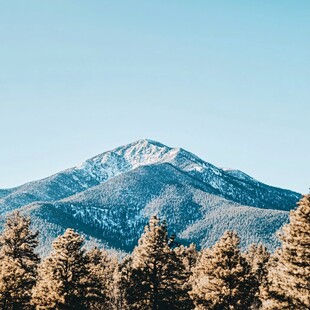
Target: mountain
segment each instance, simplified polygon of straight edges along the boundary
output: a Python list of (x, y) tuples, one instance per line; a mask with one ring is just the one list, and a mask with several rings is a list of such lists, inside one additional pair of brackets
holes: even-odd
[(155, 141), (143, 139), (93, 157), (79, 165), (44, 179), (28, 183), (12, 189), (0, 190), (0, 214), (4, 217), (8, 212), (17, 209), (30, 214), (33, 219), (34, 226), (42, 232), (42, 246), (48, 247), (53, 237), (62, 232), (66, 227), (73, 227), (82, 233), (90, 240), (107, 246), (125, 251), (131, 251), (140, 235), (151, 214), (158, 214), (167, 220), (170, 232), (176, 234), (179, 241), (185, 243), (194, 242), (203, 247), (212, 245), (226, 229), (235, 229), (240, 233), (244, 247), (253, 242), (262, 242), (272, 249), (277, 245), (276, 231), (288, 220), (288, 211), (294, 208), (301, 195), (291, 191), (269, 186), (260, 182), (238, 170), (219, 168), (180, 148), (171, 148)]

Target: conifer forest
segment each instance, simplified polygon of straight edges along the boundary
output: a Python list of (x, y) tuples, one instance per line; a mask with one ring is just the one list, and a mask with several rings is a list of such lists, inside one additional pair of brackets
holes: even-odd
[(88, 250), (83, 247), (84, 238), (72, 229), (68, 229), (54, 240), (51, 252), (47, 257), (41, 258), (36, 251), (39, 233), (32, 231), (30, 218), (16, 211), (9, 215), (0, 238), (0, 310), (12, 309), (115, 310), (144, 309), (148, 310), (191, 309), (235, 310), (258, 309), (269, 310), (296, 309), (305, 310), (310, 309), (310, 194), (302, 196), (296, 209), (290, 212), (290, 221), (281, 231), (279, 235), (282, 245), (273, 253), (269, 253), (263, 244), (253, 244), (245, 251), (241, 251), (239, 236), (233, 231), (227, 231), (214, 246), (198, 250), (194, 244), (186, 246), (178, 244), (173, 236), (169, 236), (166, 222), (156, 216), (152, 216), (137, 245), (131, 254), (121, 258), (113, 256), (103, 249), (95, 248)]

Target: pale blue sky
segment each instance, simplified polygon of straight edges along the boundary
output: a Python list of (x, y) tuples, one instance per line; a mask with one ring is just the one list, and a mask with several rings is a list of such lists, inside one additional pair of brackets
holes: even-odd
[(266, 183), (308, 193), (310, 171), (309, 164), (310, 145), (309, 141), (310, 125), (310, 1), (261, 0), (227, 1), (135, 0), (125, 1), (83, 0), (30, 0), (26, 1), (0, 0), (0, 124), (1, 140), (0, 163), (0, 188), (10, 187), (60, 171), (108, 149), (143, 138), (150, 138), (171, 146), (180, 146), (218, 166), (237, 168)]

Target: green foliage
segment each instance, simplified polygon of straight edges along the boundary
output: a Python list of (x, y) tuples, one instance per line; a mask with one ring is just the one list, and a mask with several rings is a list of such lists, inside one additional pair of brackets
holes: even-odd
[(310, 309), (310, 194), (304, 195), (298, 204), (298, 208), (290, 213), (290, 223), (283, 228), (283, 232), (281, 236), (282, 246), (274, 255), (269, 268), (268, 281), (269, 279), (269, 290), (264, 305), (265, 309)]
[(134, 250), (132, 256), (132, 264), (128, 286), (126, 290), (126, 298), (129, 309), (152, 309), (156, 310), (163, 309), (192, 309), (192, 303), (188, 294), (189, 287), (185, 285), (188, 278), (188, 274), (184, 265), (175, 251), (169, 247), (168, 237), (166, 223), (161, 221), (155, 216), (151, 218), (148, 226), (146, 226), (145, 231), (139, 241), (139, 245)]
[(33, 291), (33, 297), (32, 301), (37, 309), (87, 309), (87, 290), (89, 287), (89, 272), (87, 266), (87, 261), (84, 250), (81, 249), (83, 242), (83, 238), (71, 229), (67, 229), (64, 234), (53, 241), (53, 251), (49, 257), (44, 260), (39, 269), (39, 276), (37, 284)]
[(258, 290), (258, 282), (251, 270), (250, 266), (240, 252), (239, 247), (239, 237), (233, 231), (227, 231), (221, 239), (210, 249), (203, 250), (194, 269), (192, 278), (193, 288), (191, 292), (191, 296), (195, 303), (196, 309), (212, 309), (216, 310), (223, 309), (232, 309), (241, 310), (248, 309), (253, 303), (256, 294)]
[(239, 236), (234, 232), (228, 230), (213, 247), (197, 251), (194, 244), (186, 246), (176, 244), (173, 237), (168, 236), (166, 223), (153, 215), (132, 254), (119, 261), (104, 250), (95, 248), (87, 252), (83, 247), (85, 239), (72, 229), (67, 229), (64, 234), (54, 240), (52, 253), (39, 264), (39, 258), (35, 251), (38, 244), (38, 233), (33, 233), (30, 228), (30, 219), (15, 211), (7, 219), (4, 230), (0, 238), (0, 309), (17, 310), (25, 309), (48, 310), (130, 310), (138, 309), (147, 310), (190, 310), (239, 310), (252, 309), (277, 310), (310, 309), (310, 195), (305, 195), (300, 201), (296, 210), (290, 213), (290, 223), (284, 227), (281, 236), (282, 246), (271, 256), (262, 244), (250, 246), (246, 253), (241, 253)]
[(30, 228), (30, 219), (21, 215), (19, 212), (14, 212), (7, 218), (4, 230), (0, 238), (0, 243), (1, 247), (0, 252), (1, 265), (0, 274), (0, 303), (1, 309), (29, 309), (30, 307), (31, 291), (36, 281), (37, 271), (37, 266), (39, 262), (38, 256), (35, 252), (35, 249), (38, 244), (38, 233), (33, 233)]
[(253, 243), (249, 248), (245, 254), (245, 258), (250, 265), (253, 273), (255, 276), (259, 284), (259, 289), (256, 294), (255, 299), (251, 308), (252, 309), (260, 309), (262, 305), (262, 301), (261, 301), (264, 297), (268, 288), (268, 282), (267, 277), (268, 271), (267, 267), (269, 262), (270, 256), (269, 252), (267, 251), (266, 247), (261, 244), (257, 245)]
[(97, 310), (113, 309), (116, 301), (117, 292), (116, 288), (117, 282), (116, 284), (117, 279), (115, 275), (115, 271), (118, 265), (116, 259), (112, 259), (106, 251), (95, 248), (93, 250), (89, 251), (86, 255), (89, 274), (89, 285), (87, 291), (87, 308)]

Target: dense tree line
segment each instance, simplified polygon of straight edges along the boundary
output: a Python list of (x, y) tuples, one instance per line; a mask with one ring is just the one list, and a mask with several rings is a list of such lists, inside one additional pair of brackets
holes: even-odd
[(240, 239), (234, 231), (227, 231), (213, 247), (197, 251), (193, 244), (187, 247), (177, 244), (173, 237), (168, 236), (166, 222), (152, 216), (132, 254), (119, 261), (109, 255), (107, 251), (97, 248), (87, 251), (83, 248), (83, 237), (71, 229), (67, 229), (63, 235), (55, 239), (49, 256), (41, 260), (36, 253), (38, 242), (38, 234), (31, 231), (29, 218), (15, 211), (8, 217), (0, 239), (0, 309), (79, 309), (110, 310), (145, 309), (153, 310), (194, 309), (233, 310), (258, 309), (271, 310), (310, 309), (310, 195), (304, 195), (298, 204), (298, 208), (290, 213), (290, 223), (283, 228), (281, 235), (282, 246), (271, 255), (263, 245), (251, 245), (244, 254), (239, 247)]

